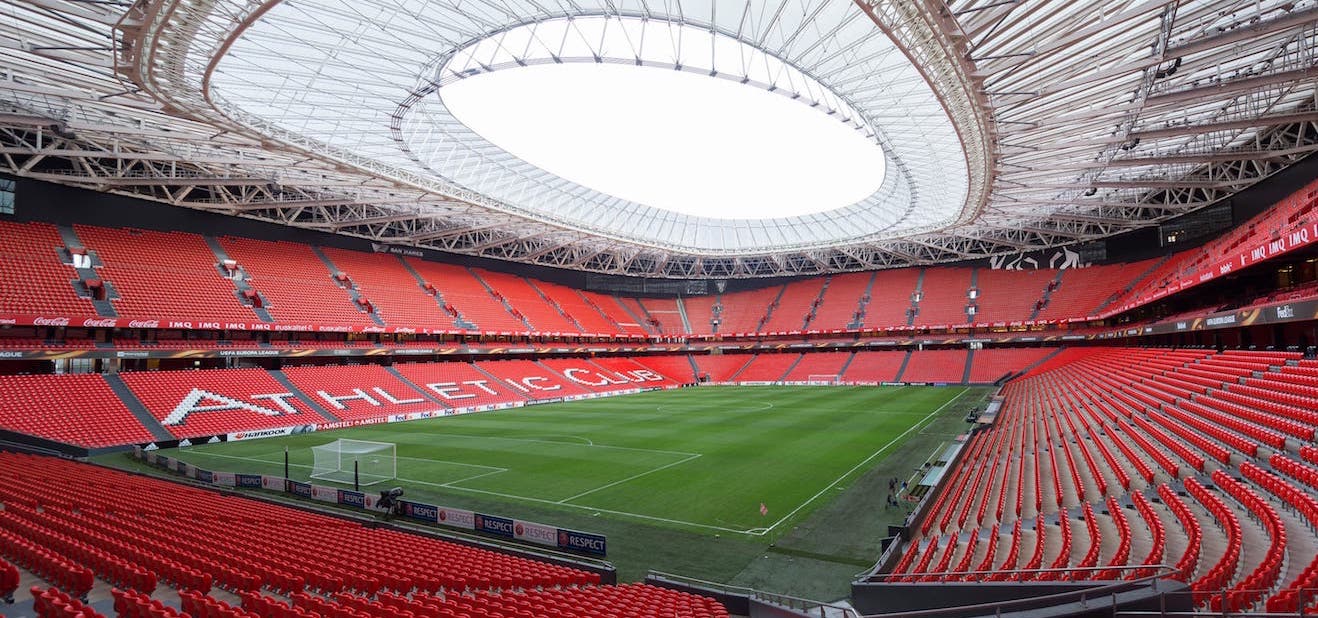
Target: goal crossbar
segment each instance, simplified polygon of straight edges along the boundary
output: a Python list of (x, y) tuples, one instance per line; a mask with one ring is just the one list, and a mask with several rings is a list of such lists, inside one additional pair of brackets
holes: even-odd
[(312, 447), (313, 465), (312, 479), (325, 480), (342, 483), (357, 483), (361, 485), (373, 485), (396, 478), (396, 443), (346, 439), (339, 439), (332, 442)]

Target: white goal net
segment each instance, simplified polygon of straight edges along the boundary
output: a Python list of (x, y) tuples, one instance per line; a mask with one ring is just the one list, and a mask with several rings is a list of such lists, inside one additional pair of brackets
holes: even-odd
[(350, 484), (356, 479), (360, 485), (373, 485), (396, 478), (396, 445), (392, 443), (345, 439), (339, 439), (333, 442), (312, 447), (314, 462), (311, 478)]
[(840, 381), (840, 375), (836, 374), (811, 374), (807, 376), (807, 384), (816, 385), (829, 385), (838, 384)]

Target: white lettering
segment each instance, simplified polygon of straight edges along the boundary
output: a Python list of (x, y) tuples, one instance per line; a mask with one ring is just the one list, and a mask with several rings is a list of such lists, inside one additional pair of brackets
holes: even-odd
[(599, 381), (590, 381), (577, 377), (577, 373), (588, 373), (588, 370), (579, 368), (568, 368), (563, 371), (563, 374), (569, 379), (580, 384), (591, 386), (602, 386), (609, 383), (606, 379), (602, 379)]
[(461, 393), (461, 387), (453, 382), (444, 382), (440, 383), (430, 383), (425, 385), (440, 396), (448, 400), (469, 399), (477, 396), (472, 393)]
[(422, 403), (426, 400), (422, 398), (404, 399), (397, 399), (382, 388), (377, 386), (372, 389), (374, 391), (384, 399), (390, 403), (398, 405), (399, 404), (407, 404)]
[(548, 382), (548, 378), (541, 376), (528, 376), (523, 378), (522, 379), (522, 383), (529, 388), (537, 390), (548, 391), (554, 391), (559, 390), (563, 387), (557, 383), (551, 386), (542, 386), (537, 383)]
[(285, 400), (296, 396), (292, 393), (288, 392), (281, 393), (260, 394), (250, 397), (254, 400), (269, 400), (286, 412), (290, 414), (296, 414), (300, 412), (292, 405)]
[[(178, 425), (183, 423), (190, 414), (197, 412), (213, 412), (235, 410), (244, 410), (267, 416), (280, 416), (284, 414), (279, 411), (259, 406), (222, 395), (196, 388), (193, 388), (179, 403), (169, 415), (161, 421), (163, 425)], [(290, 409), (289, 413), (297, 413), (296, 409)], [(215, 402), (204, 405), (203, 402)]]
[(378, 401), (374, 399), (358, 388), (353, 388), (352, 394), (337, 396), (333, 396), (322, 390), (318, 390), (317, 394), (325, 400), (336, 409), (342, 410), (347, 407), (340, 402), (346, 401), (361, 400), (377, 407), (381, 405)]

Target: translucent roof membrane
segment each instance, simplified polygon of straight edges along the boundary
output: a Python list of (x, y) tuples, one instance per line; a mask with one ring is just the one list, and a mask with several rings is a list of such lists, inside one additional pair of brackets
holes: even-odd
[[(761, 15), (751, 4), (736, 12), (707, 10), (668, 15), (627, 13), (614, 2), (575, 2), (567, 11), (518, 2), (486, 15), (465, 2), (419, 0), (287, 0), (276, 5), (231, 46), (213, 74), (210, 93), (217, 107), (408, 172), (423, 173), (478, 193), (502, 210), (632, 242), (675, 250), (709, 253), (754, 253), (864, 241), (926, 231), (950, 224), (963, 214), (969, 185), (966, 158), (953, 125), (927, 82), (885, 35), (851, 3), (823, 3), (808, 16), (781, 11)], [(569, 80), (586, 73), (618, 82), (614, 91)], [(539, 71), (535, 85), (506, 82)], [(456, 115), (465, 96), (483, 99)], [(732, 107), (711, 102), (727, 95)]]

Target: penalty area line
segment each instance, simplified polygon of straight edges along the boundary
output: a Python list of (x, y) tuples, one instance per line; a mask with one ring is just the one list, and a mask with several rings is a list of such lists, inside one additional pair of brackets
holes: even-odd
[(969, 389), (963, 386), (963, 390), (893, 439), (836, 479), (800, 505), (768, 527), (760, 529), (764, 531), (757, 533), (748, 531), (747, 534), (753, 534), (759, 536), (767, 534), (792, 517), (797, 513), (826, 493), (852, 474), (868, 464), (877, 457), (913, 431), (921, 427), (928, 421), (962, 396)]
[(700, 454), (693, 454), (693, 455), (671, 463), (661, 466), (597, 487), (559, 501), (560, 504), (565, 503), (590, 494), (616, 486), (642, 477), (660, 471), (685, 463), (700, 457)]

